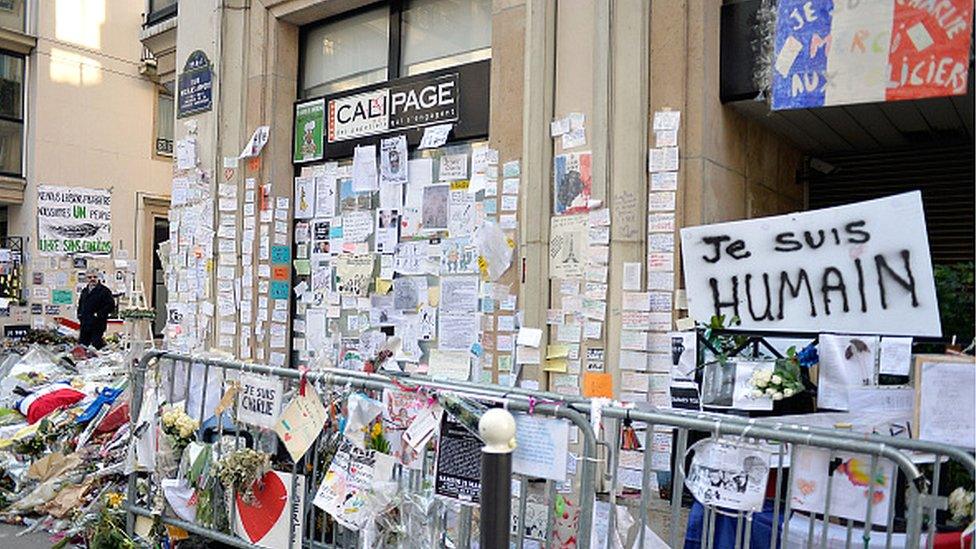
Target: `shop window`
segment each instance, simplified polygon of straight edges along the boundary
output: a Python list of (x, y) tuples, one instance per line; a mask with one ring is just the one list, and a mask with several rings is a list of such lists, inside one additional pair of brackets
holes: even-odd
[(491, 58), (491, 0), (412, 0), (402, 12), (401, 33), (400, 76), (407, 76)]
[(26, 0), (0, 0), (0, 28), (18, 31), (19, 32), (25, 32), (26, 27), (25, 8)]
[(24, 100), (23, 87), (25, 64), (23, 57), (15, 54), (0, 52), (0, 174), (18, 176), (22, 174), (23, 139), (24, 129)]
[(156, 154), (162, 156), (172, 156), (173, 152), (174, 124), (174, 107), (173, 82), (168, 82), (160, 88), (157, 94), (155, 129), (154, 149)]
[(398, 0), (342, 15), (304, 28), (301, 46), (301, 97), (305, 98), (326, 95), (402, 77), (491, 58), (491, 0)]
[(323, 95), (383, 81), (388, 78), (389, 32), (389, 7), (382, 6), (327, 22), (308, 31), (304, 39), (303, 50), (303, 89), (305, 96)]

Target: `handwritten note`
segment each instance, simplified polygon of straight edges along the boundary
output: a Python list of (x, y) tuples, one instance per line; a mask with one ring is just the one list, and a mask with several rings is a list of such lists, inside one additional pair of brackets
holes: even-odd
[(313, 387), (306, 386), (304, 395), (297, 394), (283, 412), (275, 429), (280, 438), (294, 461), (301, 459), (318, 436), (325, 424), (326, 418), (326, 411)]
[(566, 477), (569, 434), (569, 424), (563, 420), (520, 414), (516, 416), (516, 439), (517, 445), (514, 451), (512, 464), (513, 472), (535, 478), (543, 478), (559, 482), (565, 481)]

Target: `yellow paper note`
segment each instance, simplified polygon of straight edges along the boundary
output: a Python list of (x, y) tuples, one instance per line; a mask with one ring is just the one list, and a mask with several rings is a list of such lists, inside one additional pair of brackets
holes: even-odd
[(569, 346), (562, 344), (552, 344), (547, 346), (547, 353), (546, 358), (549, 359), (568, 358), (569, 354)]
[(376, 287), (376, 293), (380, 295), (387, 295), (392, 287), (392, 281), (380, 278), (376, 278), (375, 289)]
[(566, 373), (568, 371), (567, 364), (567, 360), (564, 358), (556, 358), (552, 359), (548, 359), (545, 361), (544, 370), (550, 372)]
[(428, 287), (428, 304), (432, 307), (437, 307), (439, 303), (440, 293), (440, 286), (434, 286), (432, 287)]

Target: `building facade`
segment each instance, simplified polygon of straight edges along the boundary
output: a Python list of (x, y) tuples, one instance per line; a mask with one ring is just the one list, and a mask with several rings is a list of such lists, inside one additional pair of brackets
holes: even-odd
[(172, 96), (150, 79), (152, 71), (141, 44), (133, 40), (143, 22), (141, 5), (100, 0), (66, 1), (18, 0), (0, 3), (0, 66), (3, 76), (0, 186), (3, 218), (2, 231), (4, 255), (5, 297), (10, 308), (1, 323), (13, 330), (27, 326), (53, 326), (59, 317), (74, 320), (80, 271), (86, 266), (102, 269), (106, 283), (120, 296), (141, 283), (150, 302), (153, 298), (153, 248), (164, 239), (172, 175), (171, 151), (156, 147), (156, 134), (172, 130)]
[[(212, 2), (206, 10), (195, 0), (152, 2), (141, 40), (156, 55), (160, 73), (177, 80), (175, 142), (191, 155), (177, 173), (179, 185), (208, 190), (211, 203), (188, 201), (172, 215), (185, 228), (170, 264), (170, 337), (180, 349), (220, 349), (239, 357), (291, 366), (341, 362), (353, 368), (395, 335), (407, 368), (451, 368), (470, 358), (470, 379), (533, 386), (570, 393), (608, 394), (653, 402), (667, 393), (654, 374), (667, 377), (671, 329), (687, 327), (678, 231), (682, 227), (772, 215), (865, 198), (836, 179), (858, 170), (870, 175), (870, 156), (925, 146), (936, 157), (972, 146), (972, 85), (967, 95), (852, 107), (811, 106), (797, 111), (776, 111), (764, 100), (763, 43), (772, 39), (768, 7), (759, 2), (532, 0), (409, 0), (385, 2), (282, 0)], [(497, 223), (512, 251), (511, 266), (499, 276), (483, 273), (472, 309), (443, 309), (446, 294), (455, 295), (450, 275), (487, 270), (454, 234), (428, 230), (438, 218), (423, 209), (427, 201), (467, 202), (482, 220)], [(356, 152), (403, 135), (422, 188), (387, 194), (382, 184), (361, 204)], [(934, 111), (944, 128), (912, 133), (896, 115), (885, 124), (872, 120), (868, 108), (901, 113), (913, 109), (924, 122)], [(431, 125), (452, 126), (440, 148), (418, 148)], [(964, 170), (947, 175), (946, 187), (965, 194)], [(428, 267), (404, 268), (406, 248), (423, 256)], [(399, 220), (400, 233), (383, 234), (383, 211)], [(867, 194), (888, 195), (902, 189), (878, 184)], [(460, 176), (448, 168), (459, 154), (467, 158)], [(959, 222), (972, 229), (972, 208), (954, 217)], [(566, 245), (578, 233), (587, 237), (588, 246)], [(310, 196), (333, 201), (316, 211)], [(465, 236), (464, 219), (447, 216)], [(413, 215), (428, 226), (412, 233)], [(212, 215), (200, 231), (198, 211)], [(357, 276), (366, 287), (342, 285)], [(385, 304), (403, 295), (407, 306)]]

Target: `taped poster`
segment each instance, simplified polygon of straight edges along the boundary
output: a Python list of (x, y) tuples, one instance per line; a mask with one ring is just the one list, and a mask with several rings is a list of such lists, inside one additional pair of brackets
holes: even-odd
[(701, 504), (742, 511), (758, 511), (762, 509), (769, 469), (770, 453), (757, 447), (735, 444), (728, 441), (717, 441), (713, 439), (708, 439), (695, 446), (694, 456), (684, 484)]
[(112, 250), (111, 227), (111, 216), (112, 194), (109, 189), (91, 189), (87, 188), (40, 185), (37, 192), (38, 250), (41, 254), (70, 253), (109, 254)]

